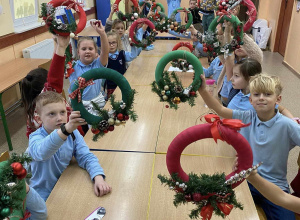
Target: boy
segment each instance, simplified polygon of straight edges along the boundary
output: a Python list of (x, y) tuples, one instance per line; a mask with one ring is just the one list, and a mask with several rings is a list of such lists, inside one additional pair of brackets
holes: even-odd
[(193, 25), (197, 31), (200, 31), (198, 32), (203, 33), (202, 21), (199, 13), (199, 8), (197, 6), (197, 0), (190, 0), (189, 3), (189, 10), (190, 10), (193, 17)]
[(215, 17), (214, 13), (214, 9), (217, 5), (218, 6), (219, 1), (217, 0), (201, 0), (200, 3), (199, 8), (200, 6), (200, 11), (203, 15), (202, 19), (202, 23), (204, 32), (204, 35), (206, 31), (207, 31), (210, 24), (214, 19)]
[[(205, 83), (203, 75), (202, 77), (203, 83), (199, 90), (200, 94), (207, 105), (222, 117), (227, 118), (241, 119), (246, 124), (251, 123), (249, 127), (241, 128), (241, 133), (249, 142), (253, 152), (253, 165), (263, 161), (263, 165), (258, 168), (258, 172), (262, 177), (278, 186), (285, 192), (289, 192), (289, 189), (286, 177), (287, 171), (287, 162), (289, 151), (297, 145), (300, 145), (300, 126), (289, 118), (283, 116), (275, 109), (275, 105), (281, 101), (281, 95), (282, 87), (278, 78), (269, 76), (263, 74), (259, 74), (250, 82), (250, 95), (249, 99), (255, 110), (255, 111), (250, 110), (246, 111), (236, 110), (232, 110), (224, 107), (205, 90)], [(261, 205), (268, 219), (287, 219), (291, 220), (295, 219), (294, 213), (272, 203), (264, 197), (249, 183), (249, 187), (255, 202)]]
[(75, 157), (80, 167), (86, 169), (94, 183), (94, 191), (97, 196), (101, 196), (110, 192), (111, 188), (104, 180), (105, 176), (102, 168), (99, 163), (97, 158), (90, 151), (83, 139), (83, 138), (76, 129), (78, 126), (86, 124), (85, 120), (80, 117), (80, 111), (73, 111), (69, 118), (69, 122), (67, 123), (66, 105), (63, 98), (60, 94), (48, 90), (47, 92), (41, 93), (36, 99), (37, 120), (42, 123), (43, 126), (30, 135), (29, 140), (29, 146), (26, 151), (31, 156), (33, 160), (30, 165), (32, 176), (30, 180), (30, 186), (34, 188), (39, 194), (46, 201), (61, 174), (69, 164), (73, 156)]

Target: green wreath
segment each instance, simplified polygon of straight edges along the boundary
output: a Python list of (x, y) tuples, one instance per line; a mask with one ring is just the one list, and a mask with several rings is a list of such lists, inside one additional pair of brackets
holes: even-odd
[[(177, 51), (172, 51), (164, 55), (158, 63), (155, 72), (155, 80), (152, 84), (152, 91), (158, 94), (161, 102), (166, 101), (170, 104), (165, 107), (169, 107), (177, 109), (180, 102), (188, 102), (190, 106), (195, 106), (195, 97), (197, 97), (196, 92), (201, 85), (200, 75), (203, 74), (203, 69), (201, 63), (198, 58), (191, 53), (187, 51), (179, 50), (175, 50)], [(164, 71), (165, 66), (174, 59), (182, 59), (186, 60), (193, 65), (195, 73), (194, 74), (194, 79), (191, 85), (190, 84), (187, 88), (183, 88), (183, 87), (181, 82), (176, 75), (175, 72), (169, 73), (166, 71)]]
[[(118, 72), (114, 70), (107, 68), (97, 68), (88, 71), (84, 73), (81, 77), (79, 77), (72, 87), (72, 93), (69, 95), (71, 99), (71, 103), (73, 110), (80, 111), (82, 118), (84, 118), (88, 124), (93, 125), (91, 130), (94, 134), (93, 140), (95, 141), (109, 131), (114, 131), (114, 125), (119, 125), (124, 122), (130, 118), (134, 123), (137, 119), (137, 115), (133, 109), (134, 96), (136, 91), (131, 88), (128, 82), (125, 77)], [(85, 87), (91, 84), (92, 80), (105, 79), (115, 82), (120, 89), (122, 93), (122, 101), (116, 102), (115, 100), (115, 96), (111, 94), (110, 102), (112, 107), (112, 111), (108, 111), (99, 107), (99, 106), (92, 102), (95, 109), (99, 112), (98, 116), (90, 114), (84, 107), (81, 99), (81, 95)]]
[[(211, 23), (209, 27), (208, 31), (204, 37), (203, 51), (208, 53), (209, 56), (214, 56), (214, 57), (218, 55), (223, 54), (227, 56), (242, 45), (243, 45), (243, 25), (241, 21), (235, 16), (230, 14), (225, 13), (225, 14), (216, 17)], [(224, 22), (224, 20), (228, 21), (232, 23), (234, 32), (234, 36), (231, 42), (227, 43), (223, 46), (221, 46), (221, 44), (217, 38), (217, 35), (215, 31), (218, 24)]]
[[(169, 28), (174, 31), (179, 33), (183, 33), (184, 32), (189, 28), (193, 21), (193, 17), (190, 11), (185, 8), (180, 7), (173, 11), (169, 20)], [(184, 25), (179, 25), (179, 24), (175, 19), (175, 17), (178, 12), (182, 12), (186, 13), (186, 15), (187, 19), (188, 19), (186, 24)]]
[[(134, 21), (139, 18), (138, 9), (138, 5), (139, 5), (136, 0), (131, 0), (133, 4), (133, 8), (134, 7), (132, 12), (131, 13), (127, 13), (125, 14), (117, 8), (115, 11), (116, 13), (117, 11), (117, 15), (120, 20), (125, 21)], [(113, 4), (115, 4), (119, 5), (119, 2), (122, 0), (115, 0), (117, 1)]]

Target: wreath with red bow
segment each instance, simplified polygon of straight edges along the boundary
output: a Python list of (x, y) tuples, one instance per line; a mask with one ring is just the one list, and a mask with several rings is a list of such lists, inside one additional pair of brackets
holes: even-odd
[[(92, 125), (93, 141), (97, 141), (99, 137), (101, 137), (110, 131), (113, 131), (115, 126), (126, 123), (129, 118), (135, 122), (137, 119), (137, 115), (133, 109), (134, 97), (136, 91), (131, 88), (128, 82), (125, 77), (118, 72), (112, 69), (106, 68), (97, 68), (88, 71), (81, 75), (77, 80), (72, 87), (72, 91), (69, 96), (71, 99), (71, 103), (73, 110), (80, 111), (82, 118), (84, 118), (89, 125)], [(115, 96), (111, 94), (110, 103), (113, 108), (109, 111), (105, 109), (101, 109), (97, 104), (92, 102), (94, 109), (98, 111), (99, 115), (95, 115), (91, 114), (87, 111), (83, 105), (82, 100), (82, 95), (83, 91), (87, 86), (91, 86), (95, 83), (92, 81), (98, 79), (105, 79), (110, 80), (116, 83), (120, 89), (122, 93), (122, 101), (115, 101)]]
[[(151, 5), (150, 11), (153, 11), (154, 13), (154, 15), (150, 17), (150, 20), (154, 21), (158, 21), (158, 22), (166, 17), (165, 12), (165, 10), (162, 4), (160, 3), (153, 2), (152, 7)], [(160, 11), (157, 11), (158, 6), (160, 9)]]
[[(57, 34), (61, 36), (69, 36), (73, 38), (80, 32), (85, 28), (86, 22), (86, 16), (85, 12), (78, 2), (77, 4), (74, 0), (53, 0), (48, 3), (42, 3), (41, 6), (41, 16), (43, 19), (45, 23), (49, 28), (49, 31), (54, 34)], [(67, 9), (71, 9), (75, 10), (79, 17), (79, 21), (77, 25), (76, 22), (71, 15), (71, 18), (70, 16), (71, 21), (67, 24), (60, 20), (61, 19), (56, 19), (55, 16), (56, 7), (60, 7), (58, 6), (67, 6)]]
[[(167, 168), (172, 178), (160, 175), (158, 177), (162, 183), (167, 185), (176, 192), (174, 202), (175, 206), (189, 202), (193, 203), (198, 207), (191, 211), (189, 218), (197, 218), (201, 216), (203, 220), (210, 219), (213, 213), (223, 217), (229, 215), (233, 207), (243, 209), (242, 205), (237, 202), (233, 189), (243, 182), (246, 177), (255, 169), (260, 165), (252, 167), (253, 157), (251, 147), (247, 141), (238, 131), (240, 128), (248, 126), (250, 124), (243, 124), (240, 120), (234, 119), (225, 119), (221, 120), (217, 115), (211, 114), (204, 116), (207, 123), (194, 126), (185, 130), (175, 137), (168, 149), (166, 157)], [(217, 143), (217, 139), (224, 141), (233, 146), (237, 152), (238, 158), (238, 165), (237, 170), (225, 176), (225, 174), (215, 174), (211, 176), (205, 174), (197, 175), (193, 173), (187, 175), (182, 168), (180, 162), (180, 158), (183, 151), (188, 145), (194, 142), (206, 138), (213, 138)]]
[[(185, 71), (189, 70), (193, 69), (193, 66), (188, 61), (181, 59), (174, 59), (171, 63), (172, 66), (178, 68), (184, 72), (187, 72)], [(188, 48), (192, 53), (194, 50), (194, 46), (192, 45), (188, 42), (179, 42), (173, 47), (172, 51), (178, 50), (180, 47), (184, 47)]]
[(121, 11), (119, 11), (119, 7), (118, 7), (120, 2), (122, 1), (120, 0), (116, 0), (114, 4), (118, 5), (117, 6), (116, 10), (115, 8), (115, 12), (116, 12), (119, 19), (123, 21), (134, 21), (139, 18), (138, 10), (139, 12), (138, 6), (139, 6), (136, 0), (131, 0), (131, 1), (133, 4), (134, 8), (132, 12), (131, 13), (127, 13), (125, 14)]

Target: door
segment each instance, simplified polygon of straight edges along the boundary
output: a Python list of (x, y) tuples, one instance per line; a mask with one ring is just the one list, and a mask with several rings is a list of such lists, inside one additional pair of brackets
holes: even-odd
[(278, 51), (283, 57), (285, 54), (286, 44), (287, 42), (288, 34), (290, 23), (292, 12), (295, 0), (282, 0), (282, 2), (279, 19), (278, 24), (279, 25), (278, 28), (276, 40), (278, 43), (278, 50), (276, 50), (276, 44), (275, 47), (275, 51)]

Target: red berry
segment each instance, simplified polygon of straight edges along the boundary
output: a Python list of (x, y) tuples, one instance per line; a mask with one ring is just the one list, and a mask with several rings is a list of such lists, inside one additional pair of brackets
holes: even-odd
[(108, 133), (108, 130), (105, 130), (102, 132), (107, 133)]
[(117, 119), (121, 121), (122, 121), (124, 116), (122, 115), (124, 114), (120, 113), (117, 115)]
[(109, 131), (113, 131), (114, 130), (114, 126), (112, 125), (110, 125), (108, 129)]
[(20, 174), (17, 175), (17, 178), (21, 180), (25, 178), (27, 176), (27, 172), (26, 169), (23, 168)]
[(125, 115), (124, 118), (124, 120), (129, 120), (129, 116), (127, 115)]
[(93, 134), (97, 134), (101, 131), (100, 130), (96, 128), (92, 128), (91, 131)]
[(169, 108), (169, 105), (164, 106), (167, 108)]
[(190, 94), (191, 96), (195, 96), (196, 94), (196, 92), (195, 91), (191, 91)]
[(13, 174), (15, 175), (19, 175), (22, 171), (24, 169), (21, 163), (17, 162), (15, 162), (11, 164), (11, 166), (13, 169)]
[(219, 10), (222, 10), (223, 8), (224, 7), (220, 5), (219, 8)]

